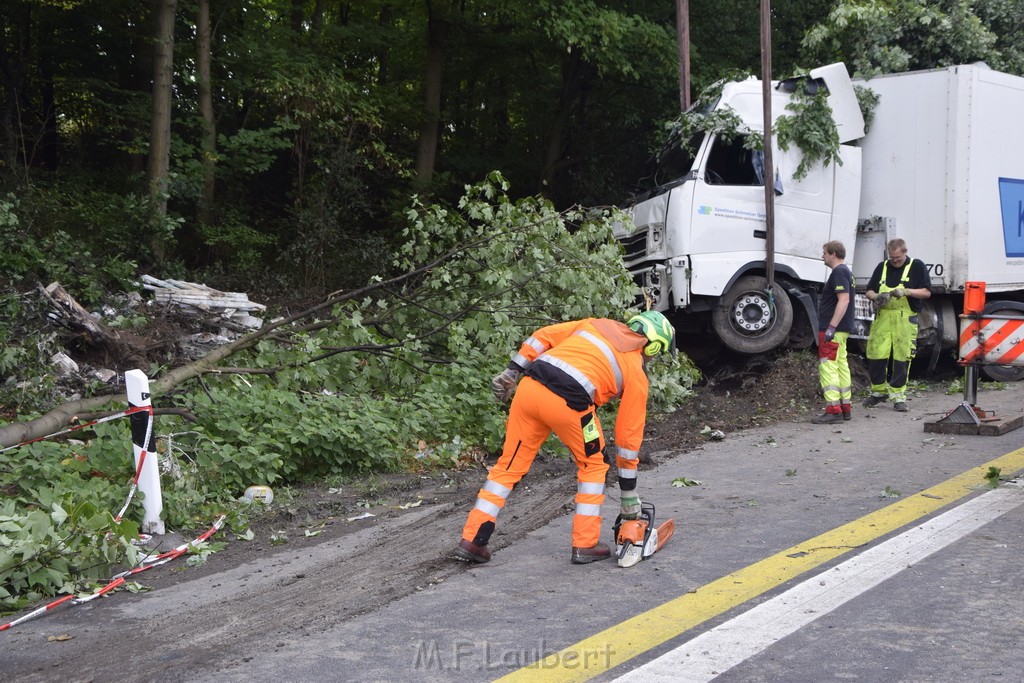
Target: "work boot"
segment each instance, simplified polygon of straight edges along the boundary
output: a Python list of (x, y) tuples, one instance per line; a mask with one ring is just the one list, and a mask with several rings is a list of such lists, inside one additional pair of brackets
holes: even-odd
[(852, 419), (852, 415), (851, 412), (843, 412), (842, 414), (842, 418), (844, 421), (848, 421)]
[(816, 424), (830, 424), (841, 423), (844, 419), (842, 414), (838, 413), (829, 413), (825, 412), (816, 416), (811, 419), (811, 423)]
[(576, 564), (584, 564), (598, 561), (606, 559), (612, 555), (609, 546), (603, 543), (599, 543), (593, 547), (587, 548), (572, 547), (571, 563)]
[(905, 401), (896, 401), (893, 406), (894, 410), (898, 412), (908, 412), (908, 407)]
[(884, 396), (870, 395), (863, 403), (863, 407), (870, 408), (885, 402), (886, 402), (888, 397)]
[(476, 563), (487, 563), (491, 558), (491, 552), (486, 546), (479, 546), (462, 538), (454, 551), (455, 558), (464, 561)]

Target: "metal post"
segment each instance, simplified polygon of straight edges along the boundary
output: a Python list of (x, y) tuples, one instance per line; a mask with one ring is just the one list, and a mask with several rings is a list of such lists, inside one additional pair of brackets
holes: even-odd
[[(144, 514), (141, 531), (148, 534), (165, 534), (164, 523), (161, 518), (162, 508), (162, 493), (157, 460), (155, 430), (151, 426), (152, 414), (147, 412), (138, 412), (130, 416), (135, 468), (138, 469), (143, 450), (147, 454), (138, 480), (138, 488), (144, 494), (143, 505)], [(148, 378), (141, 370), (135, 369), (125, 373), (125, 383), (128, 402), (131, 407), (151, 407), (151, 397)], [(150, 436), (146, 444), (147, 431)]]
[(977, 404), (977, 399), (979, 372), (977, 365), (972, 364), (966, 366), (965, 370), (964, 391), (964, 400), (973, 407)]

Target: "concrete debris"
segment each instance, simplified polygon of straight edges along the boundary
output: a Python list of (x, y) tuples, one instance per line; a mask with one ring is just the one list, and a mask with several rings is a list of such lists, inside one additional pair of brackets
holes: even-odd
[(163, 280), (147, 275), (142, 276), (143, 287), (154, 292), (154, 300), (158, 303), (174, 305), (185, 311), (189, 310), (218, 313), (221, 317), (247, 328), (255, 329), (262, 326), (263, 320), (251, 313), (265, 311), (266, 307), (262, 304), (249, 301), (247, 294), (234, 292), (224, 292), (199, 284), (170, 279)]
[(71, 358), (62, 352), (57, 352), (52, 355), (50, 359), (62, 375), (68, 375), (77, 373), (80, 370), (78, 364)]

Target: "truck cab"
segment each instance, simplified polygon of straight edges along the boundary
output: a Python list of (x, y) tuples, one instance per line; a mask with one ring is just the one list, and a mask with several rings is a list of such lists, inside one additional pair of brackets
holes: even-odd
[[(845, 243), (848, 260), (853, 258), (861, 184), (861, 149), (847, 144), (864, 136), (864, 121), (845, 65), (834, 64), (810, 71), (804, 87), (826, 89), (840, 137), (840, 164), (815, 162), (803, 177), (794, 177), (803, 155), (799, 149), (782, 150), (773, 145), (774, 181), (774, 284), (770, 289), (766, 275), (767, 241), (763, 152), (747, 148), (745, 134), (764, 132), (761, 82), (754, 79), (726, 84), (718, 101), (709, 109), (732, 109), (743, 123), (736, 137), (708, 134), (683, 145), (675, 139), (659, 158), (650, 188), (629, 207), (633, 225), (620, 225), (615, 237), (624, 245), (626, 265), (652, 301), (652, 308), (673, 315), (684, 324), (691, 321), (710, 329), (726, 347), (741, 353), (756, 354), (787, 345), (811, 344), (816, 323), (815, 300), (829, 272), (821, 260), (821, 245), (835, 238)], [(798, 80), (772, 82), (772, 120), (784, 115)]]

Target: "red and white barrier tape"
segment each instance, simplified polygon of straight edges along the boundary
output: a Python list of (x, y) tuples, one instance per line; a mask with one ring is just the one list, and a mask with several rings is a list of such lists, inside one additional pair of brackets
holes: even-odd
[(152, 406), (133, 406), (124, 411), (101, 418), (80, 424), (63, 430), (5, 447), (0, 449), (0, 453), (19, 448), (26, 445), (69, 433), (95, 425), (118, 419), (142, 412), (148, 412), (152, 418), (153, 412)]
[(144, 560), (142, 564), (132, 569), (118, 574), (111, 578), (107, 584), (90, 595), (83, 597), (77, 597), (73, 594), (62, 597), (27, 614), (6, 624), (0, 625), (0, 631), (4, 631), (54, 609), (59, 606), (66, 603), (70, 606), (86, 603), (104, 595), (124, 584), (129, 577), (165, 563), (177, 558), (186, 553), (190, 547), (195, 546), (209, 538), (223, 526), (226, 516), (222, 514), (208, 530), (188, 543), (179, 546), (173, 549)]
[(140, 451), (139, 460), (125, 503), (115, 517), (115, 521), (119, 522), (127, 510), (138, 487), (138, 484), (146, 458), (148, 446), (152, 437), (153, 426), (155, 421), (152, 406), (144, 406), (140, 408), (148, 411), (148, 416), (147, 427)]
[(98, 424), (107, 422), (144, 412), (148, 413), (148, 421), (142, 448), (140, 452), (139, 462), (132, 479), (127, 497), (125, 502), (114, 519), (119, 522), (127, 510), (138, 488), (138, 484), (148, 451), (146, 450), (152, 436), (154, 424), (154, 417), (153, 406), (133, 406), (124, 411), (83, 423), (70, 428), (0, 449), (0, 453), (54, 437), (66, 434)]

